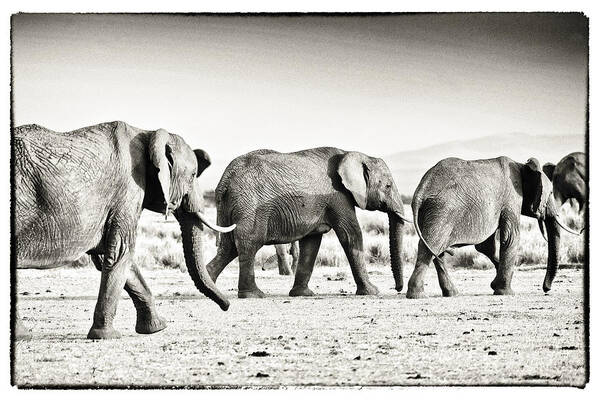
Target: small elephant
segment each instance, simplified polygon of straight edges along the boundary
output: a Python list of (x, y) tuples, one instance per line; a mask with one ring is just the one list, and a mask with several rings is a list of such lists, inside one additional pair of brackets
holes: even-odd
[(294, 284), (289, 296), (313, 296), (308, 286), (323, 234), (334, 230), (347, 256), (357, 287), (357, 295), (377, 294), (378, 290), (369, 280), (365, 266), (365, 257), (361, 229), (356, 216), (355, 207), (386, 212), (389, 217), (391, 265), (397, 291), (403, 290), (401, 255), (403, 228), (406, 219), (403, 214), (403, 204), (389, 169), (382, 159), (371, 157), (359, 152), (351, 152), (329, 147), (322, 147), (290, 153), (281, 153), (271, 150), (258, 150), (236, 158), (227, 167), (215, 191), (218, 224), (237, 224), (235, 232), (221, 235), (217, 253), (206, 267), (214, 281), (223, 270), (235, 257), (239, 256), (238, 298), (264, 297), (264, 293), (256, 285), (254, 273), (254, 260), (256, 252), (264, 245), (287, 243), (299, 240), (299, 258)]
[(564, 157), (555, 165), (551, 163), (546, 163), (543, 167), (543, 171), (553, 183), (553, 190), (554, 198), (560, 208), (568, 199), (575, 199), (579, 206), (579, 212), (582, 212), (587, 201), (586, 172), (586, 158), (584, 152), (573, 152)]
[[(448, 158), (439, 162), (423, 176), (414, 194), (412, 206), (415, 227), (420, 240), (415, 268), (408, 284), (406, 298), (420, 298), (425, 296), (423, 282), (424, 273), (433, 257), (443, 297), (456, 295), (457, 291), (450, 279), (444, 264), (444, 255), (452, 252), (451, 248), (474, 244), (476, 249), (488, 257), (496, 268), (496, 276), (491, 285), (495, 295), (512, 295), (511, 283), (520, 235), (520, 215), (536, 218), (542, 232), (544, 224), (548, 232), (548, 257), (547, 270), (543, 285), (545, 293), (550, 290), (558, 266), (560, 227), (574, 233), (561, 222), (554, 202), (550, 200), (552, 193), (552, 184), (542, 170), (537, 160), (532, 158), (524, 165), (505, 157), (468, 161), (456, 158)], [(497, 245), (495, 238), (497, 230), (499, 234), (499, 258), (495, 256)]]
[[(158, 315), (151, 293), (138, 268), (131, 262), (136, 240), (136, 229), (142, 209), (167, 214), (173, 212), (181, 227), (184, 253), (189, 274), (199, 290), (227, 310), (229, 303), (207, 274), (202, 259), (202, 223), (219, 232), (229, 232), (235, 227), (221, 228), (209, 223), (202, 214), (202, 198), (196, 178), (211, 164), (208, 155), (202, 150), (192, 150), (182, 138), (164, 130), (148, 131), (118, 121), (95, 125), (60, 134), (38, 125), (26, 125), (15, 128), (13, 134), (15, 228), (13, 232), (16, 252), (16, 267), (46, 269), (70, 263), (87, 253), (101, 273), (101, 281), (91, 329), (88, 334), (89, 339), (117, 338), (119, 334), (112, 326), (122, 288), (130, 295), (137, 312), (136, 332), (150, 334), (166, 328), (165, 320)], [(17, 336), (25, 331), (19, 321)]]
[[(296, 273), (299, 255), (299, 249), (298, 242), (294, 241), (288, 245), (282, 244), (277, 244), (274, 246), (276, 250), (277, 259), (278, 263), (279, 275), (292, 275)], [(288, 261), (286, 255), (289, 254), (292, 256), (292, 262), (291, 267)]]

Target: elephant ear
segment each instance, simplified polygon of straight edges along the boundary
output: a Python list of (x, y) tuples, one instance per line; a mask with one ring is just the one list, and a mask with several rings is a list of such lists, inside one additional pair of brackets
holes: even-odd
[(547, 176), (543, 173), (538, 160), (534, 158), (530, 158), (522, 169), (522, 183), (523, 201), (521, 213), (524, 215), (540, 219), (545, 214), (548, 201), (552, 190), (552, 185)]
[(201, 149), (195, 149), (194, 152), (197, 160), (198, 168), (197, 172), (196, 177), (199, 177), (204, 170), (211, 165), (211, 161), (209, 156), (208, 153)]
[(549, 179), (551, 182), (553, 179), (553, 177), (556, 165), (555, 165), (551, 163), (547, 163), (542, 167), (543, 171)]
[(362, 209), (366, 209), (367, 203), (368, 169), (364, 161), (365, 156), (363, 154), (356, 152), (350, 152), (344, 155), (337, 169), (338, 174), (341, 178), (343, 186), (351, 192), (358, 206)]
[(170, 164), (172, 165), (168, 158), (170, 151), (168, 144), (170, 137), (169, 133), (163, 129), (159, 129), (151, 134), (149, 141), (148, 148), (150, 159), (153, 164), (158, 170), (158, 178), (162, 191), (166, 206), (165, 207), (165, 214), (168, 214), (169, 210), (170, 194), (170, 181), (171, 179)]

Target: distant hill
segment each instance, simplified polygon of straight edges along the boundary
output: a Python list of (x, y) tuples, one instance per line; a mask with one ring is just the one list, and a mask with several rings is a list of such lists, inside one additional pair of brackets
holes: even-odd
[(552, 136), (534, 136), (522, 133), (509, 133), (462, 141), (453, 141), (412, 151), (394, 153), (384, 158), (391, 170), (397, 185), (401, 193), (409, 195), (413, 193), (425, 172), (443, 158), (452, 157), (457, 157), (465, 159), (481, 159), (497, 157), (503, 155), (507, 156), (519, 162), (525, 162), (532, 157), (536, 157), (542, 165), (547, 162), (555, 163), (568, 153), (575, 151), (585, 151), (585, 137), (574, 135)]

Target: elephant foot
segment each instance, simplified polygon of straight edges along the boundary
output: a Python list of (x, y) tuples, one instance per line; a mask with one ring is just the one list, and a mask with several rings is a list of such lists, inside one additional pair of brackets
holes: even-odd
[(117, 339), (121, 337), (121, 334), (112, 327), (96, 328), (92, 327), (88, 333), (87, 338), (90, 339)]
[(238, 293), (238, 298), (263, 298), (267, 296), (260, 289), (256, 288), (257, 289), (249, 290), (239, 290)]
[(20, 320), (17, 320), (15, 323), (14, 332), (14, 336), (15, 340), (30, 340), (32, 337), (32, 335), (28, 329), (22, 324)]
[(445, 297), (453, 297), (458, 295), (459, 293), (457, 289), (453, 287), (452, 288), (446, 289), (442, 289), (442, 296)]
[(494, 295), (514, 295), (514, 291), (510, 288), (496, 288), (498, 289), (494, 289)]
[(289, 291), (289, 296), (294, 297), (298, 297), (302, 296), (305, 297), (314, 296), (314, 292), (307, 287), (294, 287)]
[(136, 333), (141, 334), (150, 334), (158, 332), (164, 330), (167, 326), (166, 320), (161, 317), (156, 317), (150, 320), (144, 319), (138, 319), (135, 329)]
[(379, 293), (379, 289), (374, 285), (370, 283), (366, 284), (358, 287), (357, 286), (356, 295), (378, 295)]
[(417, 290), (412, 290), (409, 288), (406, 294), (406, 298), (409, 299), (420, 299), (425, 298), (427, 297), (423, 289)]

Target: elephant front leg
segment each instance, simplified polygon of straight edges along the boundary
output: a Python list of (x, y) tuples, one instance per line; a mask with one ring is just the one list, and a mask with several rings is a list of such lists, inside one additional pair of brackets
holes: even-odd
[(365, 260), (362, 235), (358, 222), (354, 217), (356, 224), (352, 224), (348, 230), (340, 229), (336, 229), (336, 233), (349, 262), (354, 279), (357, 286), (356, 295), (375, 295), (379, 294), (378, 288), (370, 282), (365, 265)]
[(135, 332), (142, 334), (151, 334), (165, 329), (167, 325), (165, 319), (159, 316), (155, 306), (153, 296), (138, 267), (134, 264), (132, 264), (125, 286), (126, 291), (132, 300), (136, 309), (136, 321)]
[(113, 322), (117, 307), (121, 291), (124, 287), (131, 262), (131, 254), (126, 244), (122, 242), (121, 236), (117, 234), (109, 236), (109, 242), (107, 254), (104, 258), (102, 269), (101, 280), (98, 298), (95, 309), (93, 324), (87, 336), (90, 339), (106, 339), (119, 338), (120, 334), (113, 328)]
[(501, 221), (500, 234), (500, 251), (499, 262), (495, 279), (491, 282), (491, 287), (494, 291), (494, 295), (513, 295), (514, 293), (511, 287), (514, 265), (516, 261), (520, 235), (518, 218), (506, 218), (504, 222)]
[(299, 259), (298, 267), (295, 274), (295, 278), (293, 287), (289, 293), (289, 296), (313, 296), (314, 294), (308, 287), (308, 283), (312, 274), (312, 273), (323, 235), (317, 234), (308, 236), (300, 240)]

